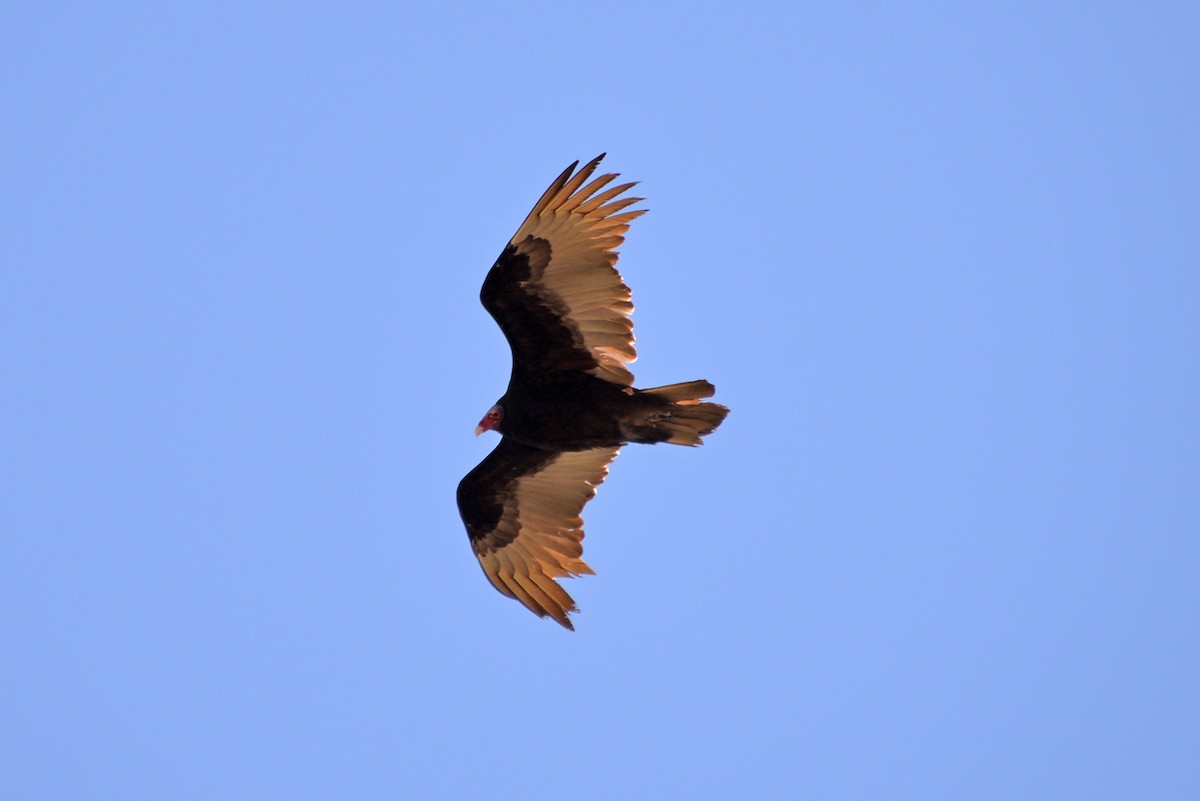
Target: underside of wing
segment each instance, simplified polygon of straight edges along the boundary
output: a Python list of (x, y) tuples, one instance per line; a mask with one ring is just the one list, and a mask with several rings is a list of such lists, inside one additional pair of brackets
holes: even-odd
[(619, 447), (553, 452), (520, 445), (506, 438), (485, 460), (463, 479), (458, 488), (458, 505), (474, 551), (486, 576), (500, 593), (516, 599), (540, 617), (549, 616), (568, 629), (574, 630), (567, 613), (578, 611), (574, 601), (555, 579), (593, 573), (582, 558), (582, 510), (605, 478)]
[(601, 159), (601, 155), (576, 172), (572, 163), (543, 194), (487, 276), (480, 299), (499, 324), (512, 346), (515, 373), (554, 370), (580, 370), (625, 387), (632, 384), (633, 377), (626, 365), (635, 361), (631, 293), (615, 266), (619, 248), (632, 220), (644, 213), (646, 209), (624, 210), (642, 198), (621, 196), (636, 184), (630, 183), (608, 186), (618, 175), (606, 173), (588, 182)]

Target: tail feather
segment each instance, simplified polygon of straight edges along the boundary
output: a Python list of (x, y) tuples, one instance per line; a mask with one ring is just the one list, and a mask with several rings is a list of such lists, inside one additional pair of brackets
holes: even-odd
[(687, 402), (696, 403), (699, 399), (713, 396), (716, 388), (709, 382), (705, 380), (697, 380), (695, 381), (683, 382), (647, 389), (641, 390), (641, 394), (653, 395), (672, 402)]
[(703, 443), (702, 437), (714, 432), (729, 413), (729, 409), (723, 405), (700, 401), (715, 394), (715, 387), (704, 379), (641, 390), (639, 394), (648, 395), (666, 403), (655, 410), (637, 426), (634, 441), (649, 442), (663, 442), (680, 445), (697, 446)]

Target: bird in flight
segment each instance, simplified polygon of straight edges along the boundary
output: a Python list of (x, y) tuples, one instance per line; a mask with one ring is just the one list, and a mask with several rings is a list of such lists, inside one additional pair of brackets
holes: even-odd
[(457, 503), (474, 552), (493, 587), (538, 614), (573, 630), (568, 614), (579, 611), (574, 601), (555, 579), (594, 573), (582, 558), (582, 510), (607, 475), (609, 465), (626, 443), (662, 443), (696, 446), (720, 425), (730, 410), (702, 399), (713, 396), (715, 387), (704, 379), (637, 390), (627, 365), (635, 360), (631, 292), (616, 268), (617, 251), (631, 222), (646, 209), (626, 210), (643, 198), (623, 196), (634, 184), (609, 185), (618, 175), (604, 174), (589, 182), (604, 154), (577, 170), (575, 161), (549, 186), (488, 272), (479, 297), (502, 330), (512, 350), (512, 370), (507, 390), (481, 420), (475, 434), (494, 429), (503, 436), (499, 444), (458, 486)]

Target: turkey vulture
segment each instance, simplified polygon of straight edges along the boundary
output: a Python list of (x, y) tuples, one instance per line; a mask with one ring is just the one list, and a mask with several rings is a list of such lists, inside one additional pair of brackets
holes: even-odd
[(507, 391), (481, 420), (475, 434), (494, 429), (503, 436), (498, 446), (459, 483), (456, 500), (473, 549), (487, 578), (500, 593), (517, 600), (540, 617), (548, 616), (573, 631), (568, 613), (578, 611), (573, 599), (554, 579), (594, 572), (582, 559), (582, 508), (595, 494), (620, 448), (627, 443), (665, 443), (696, 446), (728, 415), (727, 407), (700, 400), (714, 395), (714, 385), (702, 380), (636, 390), (627, 364), (635, 361), (631, 293), (614, 266), (629, 223), (646, 210), (624, 210), (643, 198), (621, 197), (634, 183), (604, 188), (618, 176), (606, 173), (588, 183), (603, 154), (576, 172), (576, 161), (549, 186), (491, 268), (481, 288), (481, 302), (501, 328), (512, 350), (512, 369)]

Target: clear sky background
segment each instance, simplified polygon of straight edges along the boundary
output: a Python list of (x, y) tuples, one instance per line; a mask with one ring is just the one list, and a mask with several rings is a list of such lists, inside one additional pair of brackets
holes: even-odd
[[(1200, 12), (1194, 4), (581, 3), (506, 4), (4, 4), (0, 36), (0, 799), (193, 799), (1200, 799)], [(649, 199), (619, 262), (635, 298), (641, 387), (707, 377), (734, 412), (703, 448), (627, 447), (587, 514), (586, 557), (599, 574), (568, 583), (582, 609), (574, 635), (494, 592), (472, 556), (453, 501), (456, 483), (498, 440), (470, 432), (507, 383), (507, 345), (476, 297), (487, 269), (545, 186), (567, 163), (601, 153)]]

